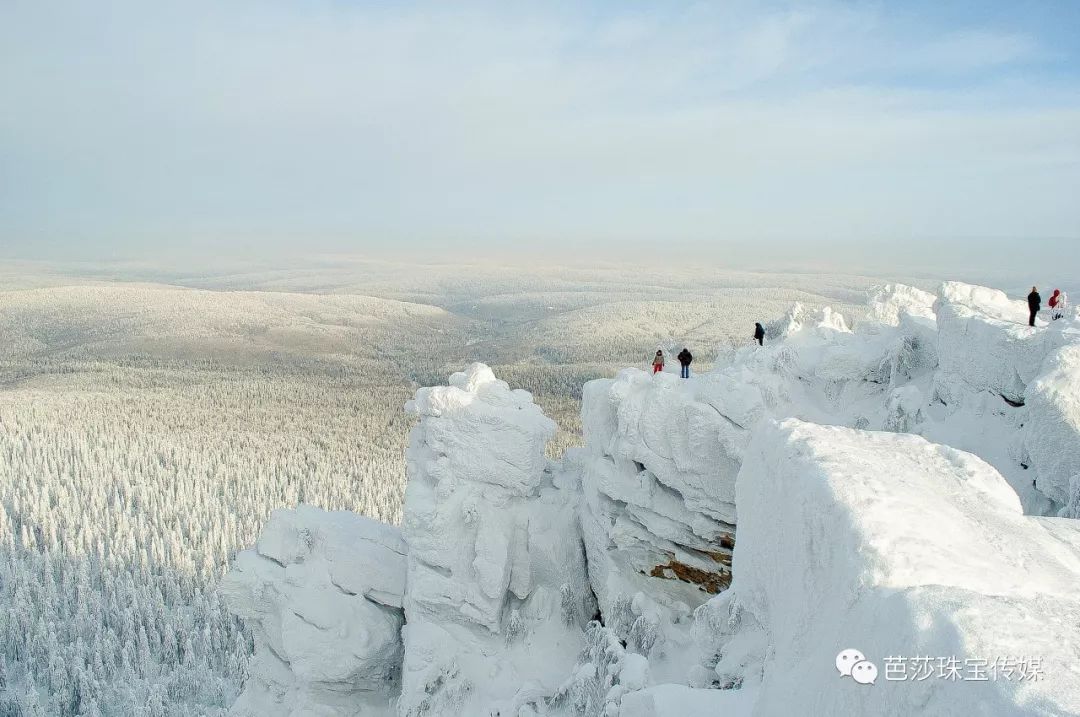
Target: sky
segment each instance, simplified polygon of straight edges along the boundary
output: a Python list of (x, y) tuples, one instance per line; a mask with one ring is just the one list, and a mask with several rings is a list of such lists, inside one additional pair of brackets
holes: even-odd
[(1080, 3), (1073, 0), (706, 2), (389, 3), (336, 0), (109, 0), (77, 2), (0, 0), (0, 256), (102, 259), (180, 253), (267, 256), (277, 252), (470, 253), (475, 255), (642, 254), (738, 258), (784, 254), (877, 261), (917, 246), (922, 261), (998, 261), (1030, 254), (1080, 260)]

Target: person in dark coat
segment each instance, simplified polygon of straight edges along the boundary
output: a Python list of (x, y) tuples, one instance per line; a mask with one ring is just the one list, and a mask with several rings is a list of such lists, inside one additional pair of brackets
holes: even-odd
[(693, 359), (692, 355), (687, 348), (684, 347), (677, 357), (681, 366), (681, 378), (688, 379), (690, 376), (690, 365)]
[(756, 323), (755, 326), (754, 339), (760, 344), (758, 345), (763, 345), (763, 341), (765, 334), (764, 328), (760, 323)]
[(1027, 299), (1030, 312), (1029, 326), (1034, 327), (1036, 317), (1041, 308), (1041, 297), (1038, 292), (1037, 287), (1033, 286), (1031, 293), (1028, 295)]

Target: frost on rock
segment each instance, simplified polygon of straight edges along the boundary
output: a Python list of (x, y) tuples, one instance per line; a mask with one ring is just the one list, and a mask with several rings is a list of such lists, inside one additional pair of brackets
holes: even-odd
[(593, 588), (606, 615), (611, 612), (619, 595), (630, 597), (640, 591), (684, 602), (691, 608), (728, 586), (735, 524), (734, 483), (748, 431), (742, 424), (755, 422), (762, 401), (753, 389), (742, 390), (723, 376), (705, 375), (693, 383), (701, 392), (697, 394), (674, 376), (662, 373), (654, 376), (629, 368), (612, 380), (591, 381), (584, 389), (582, 414), (587, 448), (572, 458), (581, 464), (583, 496), (581, 519)]
[(905, 320), (914, 318), (929, 322), (935, 322), (934, 304), (937, 298), (935, 294), (902, 284), (888, 284), (874, 290), (869, 297), (869, 316), (880, 325), (897, 327)]
[(1026, 403), (1030, 412), (1025, 428), (1025, 447), (1033, 465), (1035, 486), (1063, 509), (1063, 514), (1080, 518), (1080, 499), (1075, 488), (1080, 482), (1080, 345), (1073, 344), (1056, 351), (1047, 361), (1047, 369), (1026, 392)]
[[(745, 686), (756, 694), (752, 714), (1074, 714), (1080, 711), (1080, 676), (1075, 670), (1080, 633), (1080, 600), (1074, 586), (1080, 570), (1080, 525), (1073, 521), (1023, 516), (1016, 494), (992, 467), (974, 456), (912, 436), (819, 426), (791, 420), (763, 425), (755, 436), (738, 480), (739, 538), (731, 590), (697, 615), (698, 631), (724, 636), (715, 649), (717, 678), (730, 679), (743, 663)], [(966, 671), (970, 659), (1004, 671), (994, 681), (885, 680), (887, 659), (918, 655), (954, 657)], [(878, 665), (880, 679), (869, 689), (839, 676), (833, 663), (838, 651), (855, 647)]]
[(555, 693), (581, 646), (581, 627), (591, 615), (583, 552), (576, 522), (577, 489), (574, 478), (547, 464), (543, 451), (556, 428), (525, 391), (511, 390), (484, 365), (476, 363), (465, 372), (452, 375), (448, 386), (421, 389), (407, 408), (422, 419), (413, 431), (408, 457), (409, 480), (405, 503), (404, 534), (409, 546), (403, 690), (398, 709), (401, 715), (517, 714), (517, 709)]
[(349, 512), (330, 512), (302, 505), (294, 510), (275, 510), (254, 548), (240, 553), (219, 588), (231, 610), (251, 627), (256, 645), (246, 689), (231, 710), (236, 717), (262, 717), (316, 715), (328, 717), (354, 715), (359, 708), (372, 715), (391, 715), (390, 702), (397, 691), (402, 654), (400, 631), (403, 621), (402, 601), (405, 585), (405, 545), (397, 529)]
[(655, 376), (630, 368), (614, 378), (589, 382), (583, 392), (582, 416), (586, 448), (571, 459), (580, 465), (583, 493), (581, 517), (593, 587), (606, 615), (619, 597), (643, 592), (661, 603), (676, 601), (692, 609), (729, 585), (736, 523), (734, 488), (746, 445), (755, 426), (765, 417), (799, 416), (813, 421), (911, 431), (925, 420), (923, 392), (910, 384), (918, 379), (928, 383), (937, 365), (935, 323), (930, 316), (931, 294), (900, 285), (890, 285), (872, 298), (873, 310), (892, 321), (865, 331), (852, 331), (842, 316), (827, 309), (814, 313), (796, 304), (781, 321), (767, 329), (767, 345), (740, 348), (726, 364), (686, 382), (664, 372)]
[(1016, 405), (1024, 403), (1025, 389), (1041, 371), (1043, 359), (1065, 340), (1062, 331), (1034, 329), (1028, 326), (1028, 309), (1025, 300), (1010, 300), (1002, 291), (954, 282), (946, 282), (941, 288), (941, 296), (935, 305), (938, 328), (938, 353), (942, 382), (951, 385), (962, 385), (973, 391), (989, 391)]
[[(935, 296), (898, 284), (872, 294), (868, 320), (852, 327), (837, 313), (796, 308), (768, 330), (765, 345), (738, 347), (711, 371), (686, 380), (632, 369), (585, 385), (581, 412), (586, 446), (551, 464), (543, 453), (556, 428), (524, 391), (512, 390), (481, 363), (451, 377), (448, 386), (420, 389), (406, 408), (420, 418), (411, 436), (402, 534), (366, 520), (307, 508), (275, 513), (255, 550), (240, 554), (224, 588), (231, 607), (253, 627), (258, 651), (236, 715), (386, 714), (392, 699), (399, 717), (573, 715), (672, 717), (693, 714), (1065, 714), (1080, 711), (1075, 645), (1080, 643), (1080, 605), (1074, 596), (1080, 556), (1080, 497), (1080, 324), (1074, 316), (1030, 329), (1025, 305), (991, 289), (949, 283)], [(832, 658), (849, 646), (874, 658), (883, 677), (886, 657), (924, 655), (982, 660), (1039, 658), (1043, 681), (886, 682), (867, 688), (837, 676)]]

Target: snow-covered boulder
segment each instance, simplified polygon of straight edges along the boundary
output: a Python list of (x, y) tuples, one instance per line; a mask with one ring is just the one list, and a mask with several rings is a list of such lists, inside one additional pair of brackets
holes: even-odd
[(935, 322), (934, 304), (938, 298), (935, 294), (902, 284), (895, 283), (878, 287), (869, 294), (869, 316), (872, 321), (884, 326), (899, 326), (904, 317), (919, 319), (928, 322)]
[(241, 552), (219, 588), (231, 610), (251, 627), (256, 647), (245, 691), (231, 711), (237, 717), (345, 717), (363, 709), (365, 714), (392, 715), (391, 701), (397, 691), (402, 655), (400, 632), (404, 617), (402, 608), (406, 574), (405, 546), (398, 529), (348, 512), (330, 512), (303, 505), (294, 510), (277, 510), (272, 514), (254, 549)]
[(511, 390), (484, 365), (476, 363), (465, 372), (452, 375), (449, 386), (420, 389), (406, 408), (421, 418), (410, 439), (404, 532), (408, 547), (408, 588), (405, 603), (403, 690), (398, 709), (401, 716), (504, 713), (516, 715), (518, 707), (554, 693), (582, 645), (581, 627), (593, 612), (575, 511), (577, 492), (575, 477), (549, 469), (543, 451), (556, 428), (524, 390)]
[[(977, 457), (909, 435), (863, 432), (790, 420), (763, 425), (756, 434), (738, 479), (739, 533), (732, 589), (697, 612), (699, 628), (716, 636), (712, 661), (718, 685), (748, 689), (757, 694), (750, 714), (962, 714), (1029, 715), (1074, 714), (1080, 711), (1080, 602), (1075, 583), (1080, 571), (1080, 524), (1072, 521), (1025, 517), (1016, 495), (994, 469)], [(876, 684), (861, 684), (838, 673), (836, 659), (846, 649), (856, 649), (877, 668)]]

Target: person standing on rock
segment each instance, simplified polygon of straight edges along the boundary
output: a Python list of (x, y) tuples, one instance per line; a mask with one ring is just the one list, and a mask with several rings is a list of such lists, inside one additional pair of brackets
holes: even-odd
[(653, 373), (655, 374), (660, 372), (663, 370), (665, 362), (664, 356), (662, 350), (658, 350), (653, 360)]
[(1057, 320), (1063, 318), (1065, 310), (1067, 306), (1067, 295), (1059, 289), (1055, 289), (1052, 296), (1048, 301), (1048, 305), (1052, 311), (1052, 320)]
[(758, 343), (758, 344), (763, 346), (763, 341), (765, 334), (765, 332), (763, 327), (759, 322), (755, 324), (754, 338)]
[(1027, 298), (1030, 313), (1029, 322), (1029, 326), (1034, 327), (1036, 317), (1041, 308), (1041, 297), (1038, 292), (1037, 287), (1033, 286), (1031, 292)]
[(684, 347), (677, 357), (681, 366), (681, 378), (688, 379), (690, 376), (690, 365), (693, 359), (692, 355), (687, 348)]

